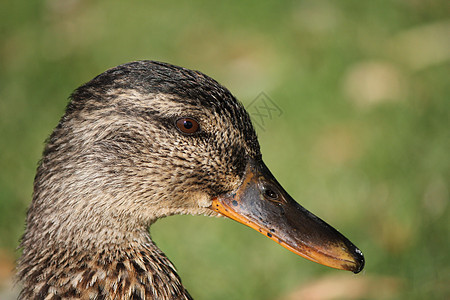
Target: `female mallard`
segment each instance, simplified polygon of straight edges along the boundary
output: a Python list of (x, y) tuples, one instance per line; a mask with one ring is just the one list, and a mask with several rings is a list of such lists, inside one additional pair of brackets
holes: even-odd
[(139, 61), (119, 66), (105, 72), (79, 88), (73, 93), (64, 115), (48, 140), (35, 178), (33, 199), (27, 215), (27, 227), (21, 243), (23, 253), (18, 265), (18, 275), (23, 284), (20, 299), (191, 299), (190, 295), (183, 286), (172, 264), (153, 242), (148, 232), (149, 226), (162, 217), (178, 214), (226, 216), (253, 228), (290, 250), (304, 257), (331, 267), (358, 272), (364, 267), (363, 254), (341, 234), (298, 204), (286, 193), (263, 163), (258, 142), (248, 114), (228, 90), (212, 79), (201, 73), (159, 62)]

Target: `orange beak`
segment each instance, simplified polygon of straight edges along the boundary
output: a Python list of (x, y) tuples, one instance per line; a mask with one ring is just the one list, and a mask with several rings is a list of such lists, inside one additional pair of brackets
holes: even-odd
[(331, 267), (359, 273), (364, 268), (364, 258), (362, 252), (345, 237), (332, 227), (308, 211), (293, 200), (275, 179), (261, 159), (260, 161), (248, 163), (244, 180), (238, 189), (230, 193), (214, 198), (211, 208), (223, 215), (250, 227), (258, 231), (294, 253), (315, 262)]

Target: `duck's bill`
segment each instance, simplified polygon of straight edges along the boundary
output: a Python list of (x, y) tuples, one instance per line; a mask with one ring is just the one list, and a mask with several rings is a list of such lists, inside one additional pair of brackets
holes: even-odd
[(248, 163), (245, 178), (239, 188), (231, 193), (214, 198), (211, 208), (223, 215), (250, 227), (260, 232), (284, 247), (297, 254), (312, 261), (331, 267), (351, 271), (358, 274), (364, 267), (364, 258), (362, 252), (345, 237), (332, 227), (308, 211), (291, 198), (279, 184), (262, 161)]

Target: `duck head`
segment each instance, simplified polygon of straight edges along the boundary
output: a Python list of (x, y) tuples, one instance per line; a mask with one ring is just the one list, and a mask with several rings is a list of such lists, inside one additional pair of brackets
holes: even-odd
[[(197, 214), (228, 217), (256, 230), (293, 252), (313, 261), (335, 268), (348, 270), (358, 273), (365, 266), (362, 252), (339, 232), (295, 202), (277, 181), (263, 162), (258, 141), (248, 113), (226, 88), (202, 73), (158, 62), (138, 61), (119, 66), (101, 74), (75, 91), (62, 119), (50, 138), (35, 180), (35, 193), (31, 211), (40, 211), (28, 215), (28, 227), (40, 223), (54, 239), (75, 240), (69, 233), (79, 236), (75, 239), (83, 244), (81, 236), (88, 232), (85, 240), (109, 239), (107, 243), (112, 243), (128, 233), (146, 229), (159, 218), (176, 214)], [(58, 219), (53, 215), (58, 210)]]

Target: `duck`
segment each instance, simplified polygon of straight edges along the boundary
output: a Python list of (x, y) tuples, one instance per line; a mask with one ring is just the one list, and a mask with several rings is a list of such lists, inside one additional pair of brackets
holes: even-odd
[(46, 142), (35, 176), (32, 200), (26, 216), (26, 228), (20, 243), (21, 255), (18, 261), (17, 275), (21, 290), (19, 299), (193, 299), (179, 277), (173, 264), (152, 240), (149, 231), (151, 225), (161, 218), (181, 214), (227, 217), (252, 228), (289, 250), (312, 261), (334, 268), (358, 273), (364, 268), (364, 256), (356, 246), (335, 229), (297, 203), (280, 185), (263, 161), (259, 143), (249, 115), (242, 104), (225, 87), (203, 73), (166, 63), (145, 60), (131, 62), (109, 69), (78, 88), (72, 93), (64, 114)]

